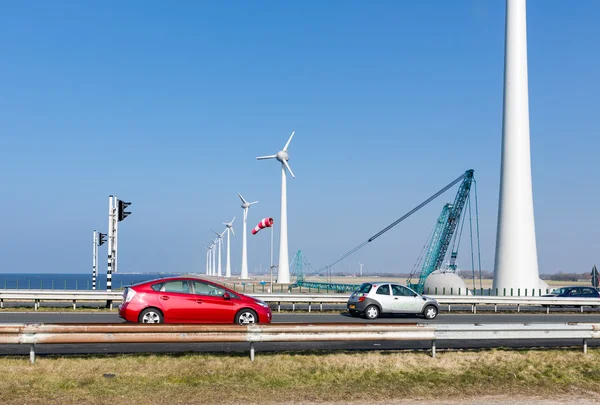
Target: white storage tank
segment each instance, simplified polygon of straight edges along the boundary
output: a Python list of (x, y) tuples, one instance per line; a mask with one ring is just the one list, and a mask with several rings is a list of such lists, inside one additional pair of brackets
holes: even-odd
[(460, 290), (460, 295), (473, 295), (468, 289), (463, 279), (453, 272), (445, 272), (435, 271), (426, 278), (424, 286), (424, 294), (436, 295), (436, 289), (438, 295), (444, 294), (444, 287), (445, 289), (445, 294), (449, 296), (452, 292), (453, 295), (458, 295)]

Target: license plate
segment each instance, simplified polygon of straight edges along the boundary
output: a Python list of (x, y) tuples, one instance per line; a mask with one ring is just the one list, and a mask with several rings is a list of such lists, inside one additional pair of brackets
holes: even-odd
[(355, 309), (355, 305), (352, 304), (350, 305), (349, 306), (350, 309)]

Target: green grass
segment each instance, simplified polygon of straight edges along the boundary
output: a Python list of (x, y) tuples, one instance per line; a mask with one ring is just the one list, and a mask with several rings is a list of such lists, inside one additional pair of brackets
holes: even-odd
[[(438, 353), (438, 359), (433, 359), (425, 353), (405, 352), (332, 353), (304, 354), (291, 353), (275, 354), (258, 353), (253, 363), (244, 355), (222, 355), (188, 354), (178, 356), (162, 355), (133, 355), (78, 357), (39, 357), (34, 366), (25, 358), (0, 358), (0, 394), (3, 404), (109, 404), (113, 405), (137, 403), (150, 404), (237, 404), (241, 403), (256, 404), (309, 403), (328, 403), (341, 404), (377, 401), (465, 399), (475, 399), (487, 396), (505, 396), (511, 399), (517, 392), (522, 397), (558, 397), (585, 392), (600, 393), (600, 351), (592, 350), (586, 356), (578, 351), (505, 351), (499, 350)], [(111, 379), (105, 374), (115, 374)]]

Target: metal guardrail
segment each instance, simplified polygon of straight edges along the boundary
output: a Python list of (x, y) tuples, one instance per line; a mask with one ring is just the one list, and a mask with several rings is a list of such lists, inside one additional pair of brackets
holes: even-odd
[[(494, 310), (498, 311), (498, 306), (516, 306), (518, 312), (522, 306), (546, 306), (548, 314), (551, 306), (564, 306), (579, 307), (582, 312), (584, 306), (600, 307), (600, 299), (588, 298), (525, 297), (495, 296), (472, 296), (428, 295), (437, 300), (440, 305), (448, 305), (448, 311), (452, 310), (452, 305), (471, 306), (471, 311), (476, 313), (478, 306), (494, 306)], [(113, 301), (119, 303), (122, 299), (122, 292), (85, 291), (19, 290), (0, 290), (0, 308), (4, 308), (4, 300), (34, 301), (34, 309), (38, 309), (41, 301), (71, 301), (75, 310), (77, 302), (105, 301), (112, 310)], [(349, 294), (246, 294), (277, 306), (277, 310), (281, 311), (281, 303), (292, 304), (292, 309), (295, 310), (295, 304), (308, 304), (308, 309), (311, 313), (313, 304), (319, 305), (321, 311), (324, 304), (345, 304), (349, 298)]]
[(29, 324), (0, 324), (0, 344), (28, 344), (30, 348), (30, 362), (35, 363), (35, 344), (95, 344), (122, 343), (204, 343), (245, 342), (250, 344), (250, 360), (254, 361), (255, 353), (254, 343), (259, 342), (373, 341), (431, 341), (431, 355), (436, 358), (436, 341), (457, 340), (573, 339), (582, 340), (584, 353), (587, 353), (587, 340), (600, 338), (600, 324), (570, 323), (566, 324), (376, 324), (311, 324), (223, 325), (202, 325), (94, 324), (73, 325)]

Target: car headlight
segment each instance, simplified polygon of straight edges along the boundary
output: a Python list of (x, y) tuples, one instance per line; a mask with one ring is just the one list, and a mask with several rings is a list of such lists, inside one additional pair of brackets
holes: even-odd
[(254, 301), (259, 305), (266, 308), (269, 308), (269, 305), (263, 301), (258, 300)]

